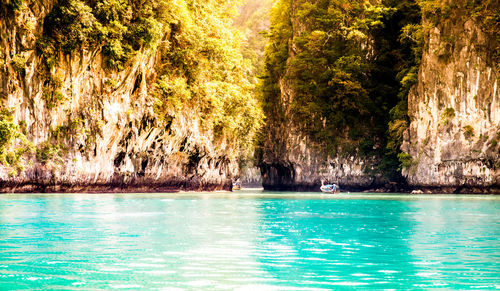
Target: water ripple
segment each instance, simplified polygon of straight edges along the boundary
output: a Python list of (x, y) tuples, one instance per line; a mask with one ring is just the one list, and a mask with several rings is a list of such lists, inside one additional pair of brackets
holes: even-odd
[(22, 289), (26, 290), (37, 289), (104, 290), (108, 289), (227, 290), (328, 290), (340, 288), (381, 289), (500, 289), (500, 199), (453, 199), (447, 196), (430, 196), (426, 199), (402, 196), (364, 196), (357, 194), (335, 198), (311, 194), (272, 196), (250, 193), (231, 197), (208, 194), (154, 195), (60, 195), (36, 196), (11, 195), (0, 197), (0, 290)]

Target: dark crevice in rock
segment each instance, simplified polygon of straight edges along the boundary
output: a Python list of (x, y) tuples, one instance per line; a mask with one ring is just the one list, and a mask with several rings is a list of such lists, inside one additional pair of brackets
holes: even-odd
[(142, 73), (140, 73), (136, 78), (134, 85), (134, 87), (132, 91), (132, 94), (136, 93), (136, 91), (140, 89), (140, 87), (142, 80)]
[(124, 151), (122, 151), (115, 157), (114, 162), (115, 167), (119, 167), (122, 163), (126, 155)]

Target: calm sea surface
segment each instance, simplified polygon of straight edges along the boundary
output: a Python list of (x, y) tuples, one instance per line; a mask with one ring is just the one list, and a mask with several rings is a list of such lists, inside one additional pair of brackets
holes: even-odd
[(137, 289), (198, 290), (245, 290), (418, 289), (500, 289), (500, 196), (426, 196), (362, 194), (325, 195), (312, 193), (272, 193), (246, 190), (233, 193), (188, 194), (58, 195), (0, 195), (0, 290), (58, 290)]

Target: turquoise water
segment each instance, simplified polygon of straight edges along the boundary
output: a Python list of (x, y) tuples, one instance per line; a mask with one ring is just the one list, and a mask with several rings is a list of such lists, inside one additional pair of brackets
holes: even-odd
[(500, 196), (426, 196), (359, 194), (324, 195), (320, 194), (270, 193), (255, 191), (241, 191), (233, 193), (192, 194), (56, 195), (0, 195), (0, 290), (68, 290), (125, 289), (210, 290), (247, 290), (418, 289), (500, 289)]

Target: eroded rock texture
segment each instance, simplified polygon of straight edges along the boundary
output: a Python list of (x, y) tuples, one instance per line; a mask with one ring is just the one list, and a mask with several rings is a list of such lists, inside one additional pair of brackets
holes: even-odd
[[(279, 1), (279, 6), (275, 7), (274, 27), (268, 52), (268, 83), (273, 84), (265, 88), (267, 122), (264, 131), (261, 156), (259, 157), (264, 189), (274, 190), (293, 190), (318, 191), (322, 181), (340, 184), (343, 190), (362, 190), (383, 186), (381, 175), (370, 171), (374, 169), (379, 160), (372, 155), (361, 155), (357, 150), (347, 151), (345, 144), (352, 142), (349, 137), (350, 125), (335, 129), (335, 137), (321, 138), (315, 137), (306, 129), (312, 127), (311, 122), (322, 123), (323, 130), (328, 119), (334, 119), (334, 116), (322, 116), (320, 112), (311, 111), (309, 116), (314, 116), (307, 122), (298, 115), (297, 108), (308, 110), (308, 102), (315, 106), (331, 106), (313, 100), (319, 89), (315, 89), (313, 84), (320, 78), (302, 81), (299, 86), (297, 80), (301, 78), (301, 70), (307, 74), (309, 70), (319, 70), (311, 67), (320, 64), (323, 71), (331, 75), (338, 57), (325, 54), (320, 57), (315, 54), (322, 50), (331, 50), (340, 55), (341, 51), (334, 43), (347, 43), (345, 36), (340, 36), (343, 32), (334, 31), (337, 27), (332, 28), (320, 20), (313, 17), (311, 11), (307, 7), (321, 6), (325, 18), (330, 18), (340, 26), (344, 23), (329, 12), (339, 8), (339, 3), (314, 4), (310, 1)], [(370, 49), (369, 40), (364, 40), (352, 45), (358, 46), (363, 53), (362, 59), (367, 56)], [(303, 43), (307, 40), (311, 41), (319, 36), (319, 46), (313, 48)], [(313, 64), (304, 59), (304, 52), (310, 54), (320, 60)], [(310, 92), (298, 92), (300, 87), (311, 85)], [(325, 93), (331, 101), (336, 99), (335, 93)], [(333, 138), (338, 138), (343, 141), (334, 145)], [(337, 86), (341, 92), (345, 83)], [(352, 51), (349, 56), (358, 59)], [(308, 94), (310, 101), (305, 101)], [(298, 62), (304, 66), (299, 68)], [(297, 101), (300, 93), (301, 101)], [(342, 111), (347, 108), (340, 106)], [(297, 56), (302, 54), (302, 60)], [(327, 82), (323, 80), (325, 88)]]
[[(413, 157), (413, 165), (404, 171), (410, 184), (415, 187), (431, 189), (443, 192), (465, 193), (470, 192), (500, 193), (500, 100), (498, 94), (498, 82), (499, 78), (498, 59), (495, 55), (498, 48), (497, 36), (485, 33), (482, 26), (469, 16), (470, 11), (458, 10), (452, 12), (451, 19), (441, 19), (437, 25), (427, 31), (423, 56), (418, 78), (418, 83), (411, 91), (408, 98), (408, 110), (411, 120), (411, 126), (405, 134), (403, 149)], [(431, 21), (424, 19), (424, 26)]]
[[(14, 121), (19, 123), (36, 149), (27, 160), (27, 166), (18, 174), (12, 174), (10, 167), (0, 166), (0, 192), (38, 192), (83, 191), (87, 192), (114, 191), (139, 191), (214, 190), (231, 188), (231, 177), (239, 172), (235, 158), (228, 155), (232, 150), (222, 142), (213, 142), (213, 133), (202, 129), (198, 112), (192, 107), (176, 113), (172, 120), (159, 120), (154, 112), (154, 101), (149, 92), (156, 78), (157, 53), (153, 50), (142, 50), (121, 71), (105, 69), (101, 48), (76, 50), (70, 54), (57, 53), (57, 63), (50, 71), (50, 76), (57, 76), (60, 86), (61, 99), (54, 104), (48, 104), (46, 93), (50, 85), (43, 61), (36, 51), (36, 41), (43, 35), (43, 21), (57, 1), (33, 1), (25, 10), (14, 12), (3, 5), (0, 12), (0, 52), (2, 59), (0, 70), (0, 97), (3, 107), (12, 110)], [(17, 70), (12, 60), (17, 56), (26, 59), (25, 69)]]

